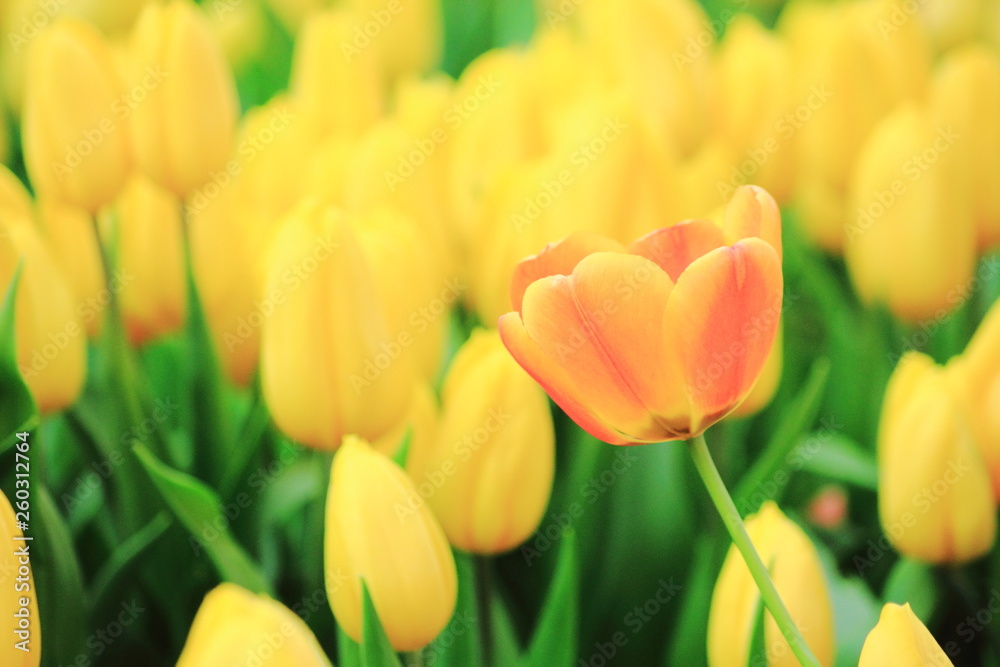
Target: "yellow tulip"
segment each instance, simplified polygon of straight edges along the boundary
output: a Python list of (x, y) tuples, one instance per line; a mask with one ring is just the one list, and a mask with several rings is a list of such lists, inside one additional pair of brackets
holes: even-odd
[(206, 18), (198, 7), (188, 0), (171, 0), (168, 4), (151, 3), (146, 7), (136, 23), (131, 42), (128, 103), (138, 165), (149, 177), (178, 196), (183, 197), (226, 168), (235, 144), (235, 134), (239, 108), (234, 80), (221, 47)]
[(270, 667), (326, 667), (330, 665), (312, 632), (302, 619), (282, 604), (263, 595), (256, 595), (232, 583), (222, 583), (206, 595), (196, 615), (181, 655), (176, 667), (214, 667), (231, 664), (258, 664)]
[(29, 218), (0, 216), (0, 290), (7, 291), (20, 260), (24, 262), (17, 291), (14, 315), (17, 358), (20, 371), (41, 412), (46, 413), (57, 411), (73, 403), (82, 389), (86, 367), (86, 332), (78, 314), (73, 293), (50, 250)]
[(844, 254), (855, 287), (865, 301), (884, 303), (899, 319), (914, 322), (943, 316), (961, 302), (956, 295), (972, 278), (976, 256), (975, 232), (967, 186), (972, 177), (972, 168), (962, 157), (961, 142), (976, 141), (972, 136), (960, 135), (947, 126), (935, 126), (929, 114), (908, 103), (884, 119), (869, 138), (858, 159), (850, 188), (849, 207), (851, 222), (846, 227)]
[(555, 440), (548, 402), (544, 392), (506, 351), (497, 331), (477, 330), (456, 354), (444, 383), (442, 416), (436, 437), (425, 442), (427, 447), (411, 447), (406, 467), (420, 495), (434, 511), (451, 543), (462, 550), (493, 555), (518, 546), (535, 531), (543, 515), (551, 492), (555, 457)]
[(22, 129), (26, 167), (35, 189), (40, 193), (93, 212), (113, 199), (124, 185), (130, 166), (130, 139), (123, 90), (110, 49), (102, 37), (91, 25), (72, 19), (60, 19), (38, 36), (31, 46), (27, 75), (32, 84), (27, 87)]
[(19, 179), (5, 165), (0, 165), (0, 212), (4, 219), (19, 218), (30, 218), (34, 215), (31, 197)]
[[(919, 21), (893, 21), (893, 13), (897, 8), (892, 0), (857, 0), (834, 4), (805, 0), (792, 0), (783, 13), (778, 28), (789, 42), (795, 67), (791, 110), (778, 124), (779, 135), (793, 140), (797, 148), (797, 180), (795, 198), (804, 230), (813, 241), (830, 252), (840, 252), (844, 244), (845, 209), (849, 180), (859, 151), (880, 119), (903, 100), (918, 98), (925, 90), (930, 64), (930, 49)], [(853, 208), (846, 209), (850, 219)]]
[(780, 202), (786, 202), (790, 197), (794, 182), (795, 152), (794, 137), (779, 132), (779, 126), (784, 116), (792, 110), (792, 97), (789, 83), (794, 78), (790, 50), (782, 36), (766, 29), (748, 14), (740, 14), (728, 28), (714, 63), (715, 82), (712, 107), (714, 123), (723, 136), (737, 152), (738, 160), (725, 180), (721, 200), (726, 200), (738, 185), (750, 182), (764, 187)]
[[(375, 440), (389, 431), (406, 415), (417, 373), (413, 349), (418, 335), (398, 330), (399, 323), (411, 314), (391, 316), (386, 294), (389, 288), (403, 289), (402, 281), (418, 279), (395, 265), (405, 241), (392, 250), (392, 223), (360, 232), (358, 223), (337, 209), (308, 198), (285, 219), (272, 247), (262, 294), (276, 305), (273, 313), (262, 324), (261, 369), (264, 395), (277, 425), (292, 438), (319, 449), (335, 449), (347, 432)], [(375, 242), (364, 243), (361, 237), (377, 239), (379, 233), (386, 242), (381, 251)], [(408, 293), (394, 296), (402, 301), (413, 297)]]
[(5, 566), (0, 581), (0, 616), (3, 620), (6, 639), (0, 647), (0, 664), (11, 667), (36, 667), (40, 664), (42, 651), (42, 633), (35, 590), (35, 583), (31, 572), (32, 542), (21, 540), (22, 532), (17, 525), (18, 517), (6, 495), (0, 492), (0, 537), (9, 550), (0, 559)]
[(947, 371), (971, 425), (973, 434), (988, 468), (992, 482), (994, 499), (1000, 502), (1000, 305), (994, 305), (979, 327), (963, 354), (953, 358), (947, 366)]
[(107, 245), (116, 247), (117, 266), (121, 273), (123, 283), (119, 291), (121, 310), (130, 342), (137, 346), (152, 339), (178, 330), (183, 325), (186, 309), (186, 290), (183, 233), (179, 202), (173, 194), (141, 174), (134, 174), (114, 206), (113, 215), (105, 219), (104, 231)]
[(345, 50), (354, 40), (353, 29), (357, 27), (357, 16), (344, 8), (315, 13), (306, 21), (297, 40), (293, 58), (290, 89), (305, 123), (316, 137), (321, 139), (333, 134), (357, 136), (381, 115), (384, 103), (376, 53), (368, 49), (355, 54)]
[(441, 57), (443, 33), (443, 20), (440, 0), (349, 0), (344, 4), (355, 11), (355, 23), (348, 41), (340, 45), (342, 52), (341, 57), (349, 60), (362, 54), (365, 50), (373, 49), (377, 52), (380, 66), (389, 82), (409, 74), (422, 74), (438, 63)]
[[(758, 513), (748, 518), (746, 528), (763, 562), (767, 565), (776, 588), (807, 643), (822, 666), (827, 667), (833, 664), (835, 646), (832, 607), (824, 573), (816, 548), (799, 526), (787, 518), (772, 501), (763, 505)], [(710, 667), (742, 667), (748, 664), (758, 610), (762, 604), (758, 590), (745, 563), (735, 546), (731, 546), (714, 589), (711, 603), (708, 630), (708, 659)], [(799, 664), (769, 612), (765, 611), (764, 642), (768, 667), (793, 667)]]
[(908, 557), (932, 563), (963, 563), (985, 554), (992, 546), (996, 531), (996, 520), (989, 473), (974, 439), (974, 434), (959, 397), (953, 390), (943, 369), (922, 353), (910, 352), (902, 358), (889, 381), (882, 409), (878, 436), (879, 510), (883, 530), (895, 548)]
[(90, 214), (84, 210), (63, 204), (55, 200), (41, 199), (37, 206), (37, 221), (53, 256), (66, 275), (74, 294), (77, 312), (81, 315), (89, 337), (96, 337), (100, 332), (104, 317), (103, 312), (111, 297), (106, 292), (105, 278), (98, 242)]
[(995, 50), (977, 45), (959, 49), (947, 55), (936, 70), (931, 91), (932, 104), (938, 121), (959, 136), (956, 147), (969, 167), (961, 177), (971, 183), (972, 212), (978, 231), (978, 245), (983, 252), (1000, 244), (1000, 190), (995, 186), (1000, 179), (1000, 126), (995, 122), (1000, 115), (1000, 57)]
[(416, 492), (413, 484), (401, 468), (360, 438), (348, 436), (334, 459), (326, 507), (325, 564), (328, 593), (334, 615), (341, 628), (355, 641), (360, 641), (362, 628), (362, 579), (368, 589), (376, 612), (390, 642), (397, 651), (415, 651), (429, 644), (446, 626), (455, 608), (457, 592), (457, 577), (454, 559), (442, 528), (426, 505), (405, 512)]
[(859, 667), (882, 667), (889, 664), (895, 667), (953, 667), (953, 664), (928, 630), (913, 612), (909, 604), (899, 605), (892, 603), (886, 603), (883, 608), (877, 625), (869, 634), (864, 644), (860, 658)]
[(989, 0), (922, 0), (919, 5), (919, 16), (929, 32), (938, 51), (943, 53), (951, 49), (974, 41), (985, 34), (984, 28), (988, 28), (994, 3)]

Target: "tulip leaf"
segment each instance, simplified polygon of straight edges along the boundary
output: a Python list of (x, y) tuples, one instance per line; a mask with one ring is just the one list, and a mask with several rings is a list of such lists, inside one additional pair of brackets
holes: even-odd
[(877, 491), (878, 475), (877, 465), (873, 455), (845, 436), (834, 434), (828, 438), (818, 450), (807, 457), (803, 457), (804, 462), (803, 469), (832, 480), (842, 482), (873, 491)]
[(0, 395), (4, 404), (0, 410), (0, 454), (10, 448), (17, 440), (16, 433), (32, 430), (38, 424), (38, 412), (32, 396), (18, 368), (15, 328), (15, 312), (16, 296), (23, 265), (23, 260), (16, 269), (0, 306)]
[(161, 512), (143, 527), (123, 541), (112, 553), (94, 577), (90, 587), (93, 595), (95, 609), (101, 610), (113, 597), (111, 593), (123, 585), (127, 585), (126, 578), (140, 562), (139, 558), (162, 536), (172, 523), (171, 517), (165, 512)]
[(782, 488), (778, 484), (768, 484), (782, 475), (795, 446), (817, 418), (830, 371), (830, 362), (822, 357), (814, 363), (804, 387), (797, 397), (784, 412), (781, 420), (764, 452), (737, 485), (734, 499), (739, 510), (746, 515), (756, 512), (764, 501), (777, 498)]
[(893, 567), (886, 582), (882, 597), (884, 602), (893, 602), (899, 604), (909, 603), (915, 615), (926, 625), (930, 625), (931, 617), (941, 597), (939, 583), (932, 566), (902, 557)]
[(82, 573), (69, 529), (45, 486), (33, 479), (31, 498), (31, 517), (30, 528), (26, 533), (32, 540), (27, 542), (37, 593), (40, 622), (44, 629), (44, 650), (52, 664), (74, 664), (77, 655), (85, 650), (82, 620), (89, 617), (88, 599), (84, 586)]
[(493, 655), (496, 665), (510, 666), (515, 667), (524, 663), (516, 630), (507, 608), (500, 595), (494, 595), (490, 600), (490, 613), (493, 643)]
[(338, 663), (341, 667), (361, 667), (362, 663), (360, 649), (360, 645), (347, 635), (340, 626), (336, 624)]
[[(454, 554), (458, 579), (458, 597), (455, 611), (448, 625), (429, 647), (425, 651), (425, 662), (442, 667), (461, 667), (483, 664), (481, 629), (486, 619), (476, 622), (480, 607), (477, 592), (477, 582), (475, 557), (457, 550)], [(494, 661), (500, 664), (509, 664), (505, 662)]]
[(236, 489), (240, 481), (248, 477), (247, 470), (256, 453), (260, 451), (261, 445), (264, 441), (270, 421), (270, 415), (258, 385), (253, 388), (252, 404), (242, 424), (237, 441), (240, 445), (232, 449), (230, 457), (222, 473), (219, 487), (220, 495), (224, 498), (229, 498)]
[(578, 642), (579, 589), (575, 532), (565, 531), (563, 537), (557, 566), (546, 598), (542, 608), (538, 625), (528, 650), (527, 664), (533, 667), (569, 666), (575, 664)]
[(362, 578), (363, 615), (362, 620), (362, 641), (360, 647), (361, 667), (402, 667), (398, 658), (379, 619), (366, 584)]
[(411, 425), (406, 430), (395, 453), (392, 458), (399, 466), (405, 470), (412, 440), (413, 430)]
[(212, 489), (196, 478), (162, 464), (144, 445), (136, 444), (133, 450), (171, 511), (192, 535), (192, 547), (196, 545), (206, 552), (223, 579), (240, 585), (254, 592), (263, 592), (273, 596), (271, 587), (261, 574), (258, 567), (242, 547), (237, 543), (228, 530), (229, 518), (223, 514), (219, 497)]
[(685, 579), (685, 588), (681, 602), (681, 607), (675, 629), (663, 662), (664, 666), (707, 664), (706, 642), (710, 603), (718, 571), (718, 560), (716, 556), (717, 542), (708, 535), (702, 535), (695, 547), (692, 569)]

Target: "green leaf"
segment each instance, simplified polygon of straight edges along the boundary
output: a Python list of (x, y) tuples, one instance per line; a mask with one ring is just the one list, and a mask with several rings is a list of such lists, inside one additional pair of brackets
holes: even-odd
[(336, 628), (338, 660), (339, 667), (362, 667), (360, 645), (348, 636), (337, 623)]
[(895, 564), (890, 573), (883, 592), (883, 601), (900, 604), (909, 603), (914, 613), (925, 625), (929, 625), (931, 617), (941, 598), (940, 586), (933, 567), (929, 565), (905, 558)]
[(360, 648), (361, 662), (362, 667), (402, 667), (379, 619), (365, 582), (362, 579), (363, 614), (362, 619), (362, 640)]
[(521, 649), (514, 623), (506, 606), (500, 595), (494, 595), (490, 601), (490, 613), (493, 637), (493, 645), (494, 657), (497, 665), (516, 667), (525, 663), (526, 657), (521, 654)]
[(744, 515), (754, 513), (766, 499), (777, 499), (782, 487), (768, 483), (780, 476), (794, 447), (817, 419), (830, 371), (830, 362), (826, 359), (819, 359), (813, 363), (808, 380), (796, 400), (787, 407), (773, 436), (763, 454), (739, 482), (734, 497), (737, 506)]
[(873, 455), (843, 435), (831, 435), (818, 450), (803, 459), (803, 469), (831, 480), (842, 482), (873, 491), (877, 491), (878, 475), (877, 464)]
[(10, 448), (16, 441), (16, 433), (32, 430), (37, 425), (39, 417), (34, 400), (18, 368), (15, 333), (15, 312), (16, 296), (23, 265), (23, 260), (16, 269), (0, 306), (0, 398), (0, 454)]
[(558, 564), (549, 591), (542, 609), (538, 625), (528, 651), (527, 663), (532, 667), (569, 667), (575, 663), (578, 644), (579, 586), (575, 533), (568, 531), (563, 535)]
[[(481, 634), (483, 619), (477, 623), (478, 605), (476, 568), (475, 557), (457, 550), (454, 554), (458, 578), (458, 598), (455, 611), (448, 625), (438, 638), (425, 650), (425, 661), (438, 667), (465, 667), (469, 665), (482, 665), (484, 660), (482, 652), (483, 645)], [(509, 664), (501, 661), (500, 664)]]
[(494, 46), (506, 46), (514, 44), (523, 44), (529, 42), (535, 27), (536, 9), (533, 0), (499, 0), (494, 3), (493, 8), (494, 35), (493, 40)]
[(173, 520), (166, 512), (160, 512), (150, 522), (129, 537), (114, 550), (103, 566), (94, 576), (91, 586), (95, 608), (100, 609), (108, 603), (114, 590), (127, 583), (126, 578), (132, 575), (134, 567), (140, 564), (139, 557), (162, 536)]
[(45, 486), (32, 480), (31, 519), (28, 535), (34, 539), (28, 542), (35, 584), (38, 591), (38, 602), (45, 652), (52, 664), (74, 664), (77, 655), (84, 650), (86, 621), (90, 612), (81, 570), (69, 529)]
[(247, 477), (247, 470), (255, 454), (259, 452), (270, 422), (270, 415), (258, 385), (253, 388), (253, 402), (241, 428), (237, 440), (238, 446), (234, 448), (223, 471), (219, 488), (221, 496), (228, 499), (235, 491), (239, 483)]
[[(192, 535), (200, 547), (204, 549), (224, 580), (236, 583), (254, 592), (263, 592), (274, 595), (270, 585), (263, 577), (258, 567), (242, 547), (234, 539), (228, 530), (229, 520), (220, 510), (220, 500), (216, 493), (202, 482), (191, 476), (166, 466), (140, 444), (132, 448), (169, 508)], [(212, 538), (206, 538), (206, 533), (212, 534)]]
[(707, 664), (706, 642), (707, 638), (707, 625), (710, 609), (710, 603), (718, 571), (717, 545), (710, 536), (704, 535), (697, 541), (691, 572), (685, 577), (685, 588), (682, 599), (678, 620), (666, 653), (664, 665), (686, 665)]
[(869, 632), (874, 628), (878, 621), (880, 610), (880, 606), (863, 580), (856, 578), (844, 579), (827, 571), (834, 614), (836, 646), (835, 667), (856, 667), (859, 661), (861, 650)]
[(411, 425), (406, 430), (400, 443), (397, 448), (395, 455), (394, 453), (393, 459), (399, 466), (405, 470), (406, 465), (412, 440), (413, 430)]

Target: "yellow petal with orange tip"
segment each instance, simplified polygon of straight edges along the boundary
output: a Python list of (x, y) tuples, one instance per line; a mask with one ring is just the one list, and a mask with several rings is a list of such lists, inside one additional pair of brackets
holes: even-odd
[(782, 301), (782, 275), (777, 253), (768, 243), (756, 238), (748, 238), (730, 247), (719, 248), (694, 261), (679, 278), (669, 301), (664, 317), (667, 347), (678, 351), (682, 381), (692, 407), (690, 426), (691, 435), (696, 435), (728, 413), (748, 395), (764, 365), (777, 333)]
[(728, 243), (734, 243), (744, 238), (757, 237), (765, 241), (775, 249), (780, 259), (782, 255), (781, 222), (780, 211), (774, 198), (764, 189), (754, 185), (745, 185), (736, 189), (724, 212), (722, 226)]
[(908, 603), (903, 605), (887, 603), (883, 608), (877, 625), (869, 634), (863, 646), (858, 667), (882, 667), (889, 664), (895, 667), (950, 667), (954, 665), (923, 623), (916, 617)]
[(327, 498), (324, 561), (328, 595), (335, 618), (346, 634), (356, 641), (360, 641), (362, 632), (362, 579), (366, 585), (377, 614), (392, 646), (398, 651), (415, 651), (429, 644), (445, 627), (453, 614), (457, 597), (457, 577), (454, 557), (441, 527), (428, 507), (421, 500), (411, 480), (399, 466), (358, 437), (347, 436), (334, 459)]
[(222, 583), (207, 594), (198, 610), (176, 667), (216, 667), (220, 665), (256, 662), (267, 667), (329, 667), (330, 663), (324, 654), (312, 632), (299, 616), (279, 602), (264, 595), (256, 595), (236, 584)]

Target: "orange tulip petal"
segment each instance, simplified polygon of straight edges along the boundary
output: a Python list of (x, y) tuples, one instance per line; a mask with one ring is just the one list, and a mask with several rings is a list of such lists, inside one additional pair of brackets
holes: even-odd
[(780, 260), (782, 253), (780, 209), (772, 196), (765, 190), (757, 186), (745, 185), (738, 188), (727, 205), (724, 214), (723, 228), (729, 242), (734, 243), (745, 238), (758, 237), (770, 244), (777, 251)]
[(669, 227), (657, 230), (633, 242), (628, 248), (629, 252), (645, 257), (659, 265), (671, 278), (676, 283), (683, 271), (694, 261), (715, 249), (725, 245), (724, 237), (721, 229), (713, 222), (709, 220), (696, 219), (685, 221)]
[(624, 247), (616, 241), (593, 232), (581, 231), (576, 232), (557, 242), (548, 244), (539, 254), (530, 256), (521, 261), (514, 270), (510, 285), (510, 298), (514, 311), (521, 312), (523, 297), (529, 285), (539, 279), (554, 275), (569, 275), (583, 258), (593, 253), (602, 251), (625, 252)]
[(692, 402), (692, 434), (697, 434), (733, 409), (749, 392), (763, 367), (776, 335), (782, 305), (782, 278), (780, 261), (774, 248), (761, 239), (749, 238), (729, 247), (718, 249), (693, 262), (678, 280), (667, 306), (665, 320), (667, 345), (678, 351), (686, 390)]
[(619, 445), (630, 444), (634, 441), (628, 436), (615, 429), (589, 410), (577, 393), (575, 384), (560, 364), (552, 360), (528, 334), (518, 313), (512, 312), (501, 316), (499, 323), (499, 331), (504, 344), (515, 359), (566, 413), (583, 429), (598, 439), (608, 443)]

